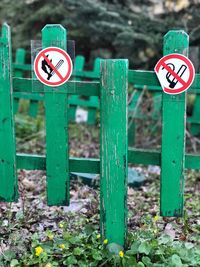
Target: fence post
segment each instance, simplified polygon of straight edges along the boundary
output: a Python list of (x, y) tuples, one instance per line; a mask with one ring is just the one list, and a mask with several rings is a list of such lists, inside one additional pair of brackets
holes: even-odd
[[(79, 56), (76, 56), (74, 63), (74, 71), (73, 69), (74, 75), (76, 75), (76, 71), (83, 71), (85, 62), (85, 58), (83, 56), (77, 55)], [(71, 106), (70, 104), (69, 115), (69, 121), (76, 121), (76, 115), (77, 105), (72, 104)], [(77, 101), (78, 103), (78, 101), (80, 97), (81, 96), (75, 95), (69, 95), (68, 99), (70, 99), (76, 102)], [(73, 77), (73, 80), (79, 81), (82, 79), (75, 77)]]
[[(97, 108), (95, 107), (89, 107), (88, 110), (88, 121), (87, 119), (88, 125), (95, 125), (96, 121), (97, 113)], [(100, 58), (96, 58), (94, 62), (93, 73), (95, 73), (97, 76), (100, 72), (100, 63), (101, 59)], [(89, 98), (89, 102), (98, 103), (99, 100), (97, 96), (92, 96)]]
[(0, 102), (0, 201), (16, 201), (18, 197), (17, 185), (16, 162), (16, 153), (15, 136), (14, 129), (13, 106), (12, 85), (11, 81), (12, 73), (12, 63), (11, 44), (10, 27), (5, 23), (2, 28), (2, 36), (0, 39)]
[[(44, 87), (45, 95), (45, 106), (46, 128), (46, 159), (47, 181), (47, 193), (48, 205), (69, 205), (70, 188), (69, 184), (70, 180), (69, 171), (68, 139), (68, 98), (67, 94), (57, 92), (65, 85), (61, 85), (56, 92), (53, 92), (52, 87), (46, 86)], [(61, 25), (54, 24), (50, 25), (46, 25), (42, 30), (42, 44), (43, 48), (51, 46), (58, 47), (62, 49), (66, 50), (67, 39), (66, 37), (67, 33), (65, 27), (64, 29)]]
[(128, 60), (122, 59), (118, 60), (114, 60), (102, 60), (101, 68), (100, 89), (100, 113), (101, 121), (100, 134), (101, 138), (100, 147), (100, 176), (101, 186), (100, 190), (101, 198), (100, 208), (101, 224), (101, 233), (103, 239), (108, 239), (109, 243), (113, 242), (122, 245), (124, 245), (127, 227), (127, 150), (127, 99), (128, 77)]
[[(16, 51), (15, 59), (15, 63), (20, 64), (25, 64), (25, 50), (21, 48), (18, 48)], [(20, 99), (18, 96), (14, 96), (13, 102), (13, 106), (14, 114), (16, 114), (18, 112)], [(15, 69), (15, 67), (13, 71), (14, 77), (18, 77), (22, 78), (24, 73), (24, 71), (23, 70)]]
[[(22, 48), (18, 48), (16, 51), (15, 59), (15, 63), (18, 64), (25, 64), (25, 59), (26, 53), (25, 49)], [(18, 77), (22, 78), (24, 75), (24, 70), (20, 69), (14, 69), (14, 77)]]
[[(161, 216), (173, 216), (177, 217), (182, 216), (183, 212), (184, 183), (185, 154), (185, 135), (186, 113), (186, 94), (185, 92), (178, 95), (169, 95), (163, 92), (162, 99), (162, 137), (161, 160)], [(181, 31), (169, 31), (164, 38), (164, 55), (175, 53), (184, 54), (182, 55), (188, 56), (189, 37), (184, 31), (180, 30)]]

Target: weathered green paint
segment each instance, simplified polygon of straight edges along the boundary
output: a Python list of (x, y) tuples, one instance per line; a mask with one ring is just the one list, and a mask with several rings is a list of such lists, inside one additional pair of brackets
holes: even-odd
[[(19, 48), (18, 50), (17, 48), (15, 59), (15, 66), (13, 63), (13, 67), (14, 77), (23, 78), (24, 74), (24, 69), (22, 68), (16, 68), (16, 66), (23, 66), (25, 65), (25, 61), (26, 53), (25, 49)], [(32, 117), (36, 117), (38, 110), (38, 101), (37, 101), (34, 99), (34, 94), (32, 94), (33, 96), (32, 98), (29, 97), (28, 99), (30, 100), (29, 103), (29, 112), (28, 114)], [(19, 106), (19, 102), (22, 97), (22, 96), (14, 94), (14, 114), (17, 113)], [(26, 97), (24, 98), (27, 99)]]
[(141, 91), (135, 90), (134, 90), (132, 98), (128, 107), (128, 111), (129, 111), (128, 115), (129, 119), (128, 126), (128, 145), (130, 146), (134, 146), (135, 142), (135, 137), (136, 129), (135, 118), (137, 117), (136, 114), (138, 109), (138, 105), (137, 105), (141, 95)]
[(101, 123), (100, 134), (101, 138), (100, 143), (100, 185), (101, 202), (100, 206), (101, 222), (101, 230), (102, 238), (107, 238), (111, 244), (113, 242), (124, 246), (127, 224), (127, 98), (128, 76), (128, 60), (103, 60), (101, 68), (100, 88), (101, 92), (100, 103), (100, 117)]
[[(60, 89), (47, 86), (44, 86), (45, 92), (45, 108), (46, 130), (46, 157), (47, 179), (47, 195), (48, 205), (69, 205), (70, 189), (69, 162), (68, 147), (68, 109), (67, 105), (68, 99), (66, 92), (65, 94), (53, 92), (53, 88), (57, 91), (61, 90), (64, 86), (60, 85), (59, 88)], [(66, 40), (67, 33), (65, 29), (60, 25), (46, 25), (42, 31), (42, 45), (43, 49), (50, 46), (55, 46), (60, 48), (66, 50), (67, 38)]]
[[(134, 148), (129, 148), (128, 153), (128, 163), (136, 164), (149, 165), (154, 165), (161, 166), (161, 152), (154, 150), (146, 150)], [(69, 158), (69, 166), (70, 172), (91, 173), (100, 174), (100, 159), (82, 158)], [(36, 170), (46, 170), (46, 158), (45, 156), (29, 154), (17, 154), (17, 169)], [(189, 169), (200, 170), (200, 155), (185, 154), (185, 168)]]
[(31, 99), (30, 98), (29, 107), (29, 113), (28, 111), (29, 116), (33, 117), (33, 118), (37, 116), (38, 112), (38, 104), (39, 104), (37, 100)]
[[(79, 96), (77, 95), (73, 95), (69, 97), (69, 103), (71, 99), (73, 103), (73, 104), (70, 105), (69, 116), (69, 120), (71, 121), (75, 121), (76, 117), (76, 113), (77, 105), (79, 104), (74, 104), (78, 102), (79, 98)], [(78, 71), (83, 71), (84, 66), (85, 62), (85, 58), (82, 56), (77, 56), (75, 59), (74, 66), (73, 70), (74, 76), (73, 80), (80, 81), (80, 78), (75, 77), (75, 72)]]
[[(183, 207), (184, 185), (185, 152), (185, 135), (186, 113), (186, 94), (185, 92), (178, 95), (170, 95), (163, 93), (162, 104), (162, 135), (161, 158), (161, 187), (160, 191), (161, 195), (160, 202), (160, 211), (162, 216), (173, 216), (178, 217), (183, 215)], [(169, 31), (164, 38), (164, 55), (175, 53), (183, 54), (188, 57), (189, 37), (184, 31)]]
[[(87, 121), (89, 125), (93, 125), (97, 122), (96, 121), (97, 110), (96, 105), (100, 104), (99, 103), (99, 99), (95, 96), (91, 96), (88, 102), (91, 103), (95, 103), (95, 105), (93, 106), (89, 106), (88, 109), (88, 121)], [(100, 60), (101, 60), (100, 58), (96, 58), (94, 62), (94, 66), (93, 71), (96, 75), (99, 75), (100, 71)]]
[[(69, 163), (70, 163), (70, 167), (69, 168), (70, 172), (89, 173), (94, 173), (99, 174), (100, 172), (100, 161), (99, 159), (87, 158), (70, 158)], [(18, 169), (35, 170), (46, 170), (46, 158), (45, 156), (30, 154), (23, 154), (19, 153), (18, 155), (17, 153), (17, 167)]]
[[(161, 105), (161, 101), (157, 101), (160, 99), (162, 91), (161, 87), (157, 85), (150, 85), (142, 84), (141, 81), (148, 84), (152, 84), (152, 82), (159, 84), (155, 78), (155, 74), (156, 73), (152, 72), (129, 70), (129, 81), (130, 83), (134, 81), (134, 88), (138, 89), (138, 94), (143, 90), (145, 85), (146, 90), (152, 91), (153, 108), (151, 116), (153, 120), (157, 120), (158, 114), (160, 113)], [(99, 99), (94, 96), (90, 97), (88, 100), (82, 99), (78, 95), (73, 95), (69, 97), (69, 102), (70, 107), (69, 112), (69, 120), (71, 121), (75, 120), (75, 114), (77, 106), (85, 107), (89, 109), (88, 118), (88, 124), (94, 124), (96, 120), (96, 112), (99, 105)], [(200, 131), (199, 108), (199, 102), (200, 100), (198, 88), (199, 86), (199, 79), (197, 75), (195, 81), (192, 86), (188, 91), (188, 93), (196, 93), (195, 103), (192, 116), (187, 119), (191, 126), (190, 128), (193, 135), (197, 135)], [(83, 67), (85, 59), (83, 56), (78, 55), (75, 59), (73, 76), (75, 80), (80, 80), (80, 72), (83, 72), (82, 78), (92, 79), (93, 80), (99, 78), (99, 58), (95, 59), (93, 71), (83, 71)], [(35, 92), (34, 94), (23, 96), (26, 99), (30, 99), (29, 115), (33, 117), (37, 115), (38, 107), (38, 103), (37, 98)], [(135, 125), (134, 120), (132, 120), (133, 123), (129, 124), (128, 133), (130, 142), (129, 143), (132, 147), (134, 144), (135, 134)], [(31, 70), (31, 66), (27, 64), (14, 63), (13, 65), (14, 71), (18, 71), (21, 73), (25, 70)], [(14, 114), (17, 111), (19, 102), (18, 99), (23, 98), (19, 95), (17, 100), (16, 94), (14, 94)], [(136, 113), (133, 115), (137, 118), (142, 119), (146, 118), (144, 113), (138, 108)], [(157, 129), (156, 124), (153, 129), (154, 133)], [(129, 106), (129, 110), (131, 110), (131, 103)], [(16, 62), (20, 62), (18, 59)], [(23, 51), (23, 49), (18, 49), (21, 50)], [(149, 77), (152, 76), (152, 79)], [(18, 50), (16, 54), (18, 54)]]
[[(161, 111), (161, 106), (162, 100), (161, 102), (162, 94), (158, 92), (156, 92), (152, 94), (152, 103), (153, 101), (152, 113), (151, 115), (153, 120), (157, 120), (159, 117), (159, 115)], [(157, 131), (158, 129), (159, 128), (155, 127), (154, 131)]]
[[(134, 87), (143, 91), (144, 85), (146, 89), (152, 91), (162, 91), (160, 84), (156, 76), (155, 72), (151, 71), (135, 70), (129, 70), (129, 83), (135, 84), (134, 85)], [(193, 82), (187, 92), (192, 93), (198, 93), (200, 88), (200, 74), (196, 74)]]
[(25, 64), (21, 65), (23, 64), (13, 63), (13, 67), (14, 71), (18, 70), (25, 71), (31, 71), (32, 69), (32, 68), (31, 64)]
[[(75, 94), (89, 96), (94, 95), (99, 96), (100, 92), (99, 91), (99, 82), (89, 82), (85, 81), (81, 82), (75, 81), (68, 81), (67, 83), (63, 84), (59, 91), (55, 88), (53, 87), (46, 89), (46, 87), (38, 80), (34, 80), (34, 82), (30, 79), (29, 78), (25, 79), (19, 78), (13, 78), (13, 88), (14, 92), (25, 92), (29, 93), (33, 91), (36, 92), (42, 93), (47, 92), (55, 92), (58, 94), (64, 94), (62, 93), (71, 94)], [(33, 83), (34, 83), (34, 87), (33, 88)]]
[[(12, 61), (11, 44), (10, 29), (8, 25), (4, 24), (2, 28), (2, 35), (0, 39), (0, 102), (0, 201), (16, 201), (18, 197), (17, 185), (16, 162), (16, 154), (15, 137), (14, 128), (13, 107), (12, 84), (11, 85), (12, 67)], [(3, 38), (4, 42), (1, 42)]]
[[(190, 119), (191, 125), (191, 126), (190, 130), (192, 134), (196, 136), (197, 135), (200, 133), (200, 95), (198, 94), (196, 94), (195, 101), (194, 103), (192, 115)], [(196, 121), (197, 123), (194, 122)]]
[[(21, 48), (20, 48), (16, 50), (15, 60), (16, 64), (24, 64), (25, 62), (25, 50)], [(20, 97), (16, 97), (14, 94), (13, 103), (13, 110), (14, 114), (16, 114), (19, 108), (19, 105)], [(21, 77), (22, 79), (24, 72), (24, 71), (20, 69), (14, 69), (13, 67), (13, 70), (14, 74), (13, 72), (14, 77), (19, 77), (19, 78)]]
[[(26, 51), (24, 49), (20, 48), (16, 50), (15, 61), (16, 64), (23, 65), (25, 62)], [(24, 71), (21, 69), (17, 68), (13, 68), (14, 72), (14, 77), (23, 77), (24, 75)]]

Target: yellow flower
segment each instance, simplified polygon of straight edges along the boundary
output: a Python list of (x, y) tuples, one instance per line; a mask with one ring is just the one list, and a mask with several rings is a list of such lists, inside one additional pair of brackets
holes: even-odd
[(153, 219), (154, 222), (157, 222), (159, 220), (159, 216), (157, 214)]
[(152, 231), (156, 234), (159, 232), (157, 231), (159, 230), (155, 229)]
[(105, 239), (103, 242), (103, 244), (106, 244), (104, 245), (108, 244), (108, 239)]
[(63, 223), (59, 223), (59, 227), (62, 228), (64, 227)]
[(43, 248), (40, 246), (39, 246), (35, 248), (35, 254), (36, 256), (40, 256), (41, 253), (43, 253)]
[(47, 267), (52, 267), (51, 263), (48, 263), (44, 266)]
[(50, 233), (46, 236), (50, 239), (48, 240), (53, 240), (54, 236), (54, 234)]
[(58, 246), (62, 249), (65, 249), (65, 244), (61, 244)]
[(120, 250), (119, 255), (122, 259), (124, 257), (124, 253), (125, 252), (121, 251)]
[(101, 237), (99, 233), (96, 237), (97, 239), (101, 239), (99, 238)]

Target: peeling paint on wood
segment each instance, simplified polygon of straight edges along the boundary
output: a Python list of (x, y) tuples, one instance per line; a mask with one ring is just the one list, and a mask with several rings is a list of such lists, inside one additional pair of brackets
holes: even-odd
[[(160, 204), (160, 212), (162, 216), (172, 216), (179, 217), (183, 215), (183, 207), (184, 185), (185, 154), (185, 136), (186, 114), (186, 92), (181, 93), (181, 94), (173, 96), (163, 93), (162, 104), (162, 136), (161, 159), (161, 187), (160, 191), (161, 195)], [(164, 55), (175, 53), (184, 54), (182, 55), (188, 56), (189, 36), (183, 31), (169, 31), (164, 38)]]
[(11, 80), (12, 72), (11, 74), (12, 62), (11, 45), (10, 30), (9, 26), (5, 23), (2, 28), (2, 35), (0, 39), (3, 39), (4, 41), (0, 43), (0, 86), (3, 90), (0, 90), (0, 201), (16, 201), (18, 197), (17, 185), (16, 162), (16, 149), (15, 138), (14, 125), (13, 110), (12, 87)]
[[(59, 93), (53, 92), (52, 87), (44, 86), (45, 96), (45, 108), (46, 130), (46, 158), (47, 180), (47, 197), (48, 205), (69, 205), (70, 189), (69, 163), (68, 140), (68, 109), (67, 111), (68, 103), (68, 98), (66, 93)], [(65, 29), (60, 25), (53, 24), (55, 25), (47, 25), (43, 28), (42, 33), (42, 43), (43, 49), (47, 47), (54, 46), (58, 47), (66, 51), (67, 39), (67, 33)], [(63, 86), (62, 85), (56, 88), (57, 91), (62, 90)]]
[(114, 242), (124, 246), (127, 227), (127, 148), (127, 98), (128, 76), (128, 60), (104, 60), (102, 63), (102, 69), (100, 81), (100, 95), (101, 93), (100, 101), (101, 133), (100, 155), (101, 161), (100, 160), (101, 204), (101, 229), (102, 237), (108, 239), (110, 243)]

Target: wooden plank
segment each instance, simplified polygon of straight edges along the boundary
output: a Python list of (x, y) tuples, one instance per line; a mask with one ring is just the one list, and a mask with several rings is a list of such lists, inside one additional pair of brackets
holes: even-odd
[[(161, 152), (153, 150), (146, 150), (133, 148), (129, 148), (128, 153), (128, 163), (146, 165), (154, 165), (161, 166)], [(100, 159), (82, 158), (70, 158), (69, 160), (70, 168), (69, 166), (70, 172), (90, 173), (94, 173), (99, 174), (100, 172)], [(18, 153), (17, 156), (17, 169), (36, 170), (46, 170), (46, 158), (45, 156), (29, 154), (22, 154)], [(188, 169), (200, 170), (200, 155), (186, 154), (185, 161), (185, 167)]]
[(98, 79), (100, 78), (100, 74), (98, 73), (96, 73), (92, 71), (75, 71), (77, 72), (73, 73), (73, 76), (80, 78), (94, 79)]
[[(70, 191), (70, 186), (68, 144), (68, 112), (67, 107), (68, 99), (67, 94), (54, 93), (52, 89), (56, 89), (58, 92), (58, 87), (55, 88), (47, 86), (44, 86), (45, 92), (45, 108), (46, 130), (46, 169), (47, 175), (47, 199), (48, 205), (69, 205)], [(55, 46), (66, 50), (67, 38), (66, 40), (67, 33), (65, 29), (60, 25), (53, 24), (51, 25), (46, 25), (42, 30), (42, 45), (44, 49), (51, 46)], [(59, 89), (63, 88), (62, 84)]]
[[(158, 80), (156, 76), (155, 72), (151, 71), (133, 70), (129, 70), (129, 83), (131, 83), (135, 85), (135, 88), (142, 90), (143, 90), (145, 85), (146, 89), (152, 91), (161, 91), (161, 88)], [(196, 74), (195, 77), (195, 78), (192, 84), (188, 90), (188, 92), (193, 93), (200, 93), (200, 74)]]
[[(79, 96), (77, 95), (72, 95), (70, 96), (69, 97), (69, 102), (70, 106), (69, 115), (69, 120), (71, 121), (75, 121), (76, 117), (77, 102), (79, 100)], [(81, 79), (76, 77), (75, 73), (77, 72), (75, 71), (83, 71), (84, 66), (85, 62), (85, 58), (83, 56), (77, 55), (79, 56), (76, 56), (74, 64), (74, 68), (73, 73), (74, 73), (73, 80), (80, 81)]]
[(82, 99), (78, 98), (76, 101), (73, 97), (73, 99), (70, 98), (69, 100), (69, 104), (72, 104), (78, 106), (76, 105), (83, 107), (92, 107), (96, 109), (100, 107), (99, 101), (96, 101), (97, 96), (96, 98), (95, 96), (95, 99), (87, 100)]
[(37, 116), (38, 112), (39, 105), (37, 104), (39, 104), (37, 100), (31, 99), (30, 98), (29, 105), (29, 113), (28, 111), (29, 116), (30, 116), (34, 118)]
[[(25, 59), (26, 53), (24, 49), (22, 48), (18, 48), (16, 51), (15, 62), (16, 64), (23, 65), (25, 63)], [(16, 68), (14, 66), (13, 70), (14, 74), (14, 77), (23, 77), (24, 75), (24, 71), (22, 69)]]
[(29, 99), (27, 100), (31, 99), (39, 101), (44, 101), (44, 94), (36, 93), (22, 93), (24, 92), (20, 93), (22, 92), (18, 93), (20, 92), (15, 92), (14, 95), (15, 96), (18, 98), (25, 99)]
[(13, 68), (16, 70), (27, 71), (31, 71), (32, 69), (32, 68), (31, 64), (23, 64), (13, 63)]
[[(169, 95), (163, 92), (162, 107), (162, 136), (161, 159), (161, 185), (160, 192), (161, 196), (160, 203), (160, 210), (161, 216), (170, 216), (179, 217), (183, 215), (183, 207), (184, 185), (185, 154), (185, 140), (186, 108), (186, 92), (176, 95)], [(188, 35), (183, 31), (169, 31), (164, 38), (164, 55), (175, 53), (183, 54), (186, 56), (188, 55), (189, 39)]]
[[(99, 82), (90, 82), (86, 81), (82, 82), (76, 81), (69, 81), (61, 87), (59, 91), (55, 88), (49, 88), (49, 91), (53, 92), (57, 92), (57, 94), (67, 93), (68, 94), (74, 94), (88, 96), (99, 96), (100, 92), (99, 87), (100, 87)], [(13, 88), (14, 92), (22, 92), (31, 93), (33, 92), (32, 83), (32, 79), (24, 78), (14, 78), (13, 81)], [(34, 80), (34, 92), (38, 92), (43, 93), (48, 90), (45, 89), (43, 84), (38, 80)]]
[[(61, 93), (75, 94), (89, 96), (99, 96), (99, 82), (92, 82), (86, 81), (82, 82), (74, 81), (68, 81), (68, 82), (64, 87), (64, 84)], [(32, 84), (32, 79), (28, 78), (13, 78), (13, 91), (16, 92), (31, 92), (33, 91)], [(188, 91), (190, 93), (195, 93), (200, 94), (200, 74), (195, 74), (195, 78), (193, 83)], [(34, 91), (37, 92), (44, 92), (44, 86), (40, 81), (36, 80), (34, 80)], [(150, 82), (150, 77), (148, 83), (146, 83), (147, 87), (147, 90), (154, 91), (160, 91), (161, 93), (161, 89), (156, 89), (153, 84), (153, 83)], [(143, 75), (146, 76), (149, 72), (145, 71)], [(157, 74), (153, 73), (149, 76), (153, 77)], [(142, 87), (138, 85), (138, 90)], [(139, 72), (135, 71), (133, 71), (137, 74)], [(51, 90), (55, 91), (57, 90), (53, 89)], [(141, 77), (141, 74), (138, 76)]]
[[(148, 86), (147, 90), (158, 91), (162, 91), (160, 84), (154, 71), (133, 70), (132, 70), (129, 70), (128, 73), (128, 81), (136, 86), (135, 88), (143, 90), (144, 86)], [(99, 79), (100, 75), (91, 71), (77, 71), (77, 72), (73, 74), (77, 77), (95, 79)], [(188, 92), (197, 93), (199, 92), (200, 86), (200, 74), (196, 74), (195, 77), (194, 81), (191, 86)]]
[(103, 60), (101, 69), (102, 71), (100, 83), (101, 91), (100, 106), (101, 104), (100, 113), (101, 122), (100, 134), (101, 138), (100, 145), (100, 189), (101, 201), (100, 206), (101, 230), (102, 238), (108, 239), (110, 243), (114, 242), (124, 246), (127, 227), (127, 98), (128, 76), (128, 60)]
[[(20, 48), (16, 50), (15, 62), (18, 64), (24, 64), (25, 62), (25, 50), (21, 48)], [(16, 97), (14, 94), (13, 105), (13, 110), (14, 114), (16, 114), (19, 108), (19, 105), (20, 97)], [(22, 78), (24, 73), (24, 71), (21, 71), (23, 70), (13, 68), (13, 70), (14, 74), (13, 72), (14, 77), (17, 77)]]
[(18, 197), (17, 181), (16, 166), (16, 149), (14, 127), (13, 109), (12, 92), (12, 86), (11, 82), (12, 72), (12, 65), (11, 42), (10, 29), (8, 25), (4, 24), (2, 28), (2, 38), (5, 38), (6, 42), (0, 42), (0, 82), (1, 86), (0, 97), (0, 201), (16, 201)]
[(134, 94), (129, 105), (128, 106), (128, 115), (129, 119), (128, 124), (128, 145), (130, 146), (134, 146), (135, 142), (136, 128), (135, 120), (138, 108), (138, 102), (140, 98), (141, 94), (141, 91), (135, 90), (134, 89)]
[(161, 159), (160, 161), (161, 156), (161, 152), (160, 151), (143, 149), (134, 148), (130, 148), (129, 146), (128, 155), (128, 163), (136, 164), (151, 165), (155, 165), (160, 166), (161, 164)]
[(193, 107), (192, 116), (190, 118), (190, 122), (194, 122), (195, 120), (199, 123), (191, 123), (190, 132), (191, 130), (192, 135), (196, 136), (197, 135), (200, 133), (200, 95), (197, 94), (195, 97), (195, 99)]
[[(88, 108), (88, 119), (87, 121), (88, 125), (94, 125), (96, 122), (97, 108), (95, 106), (93, 107), (90, 105)], [(100, 58), (96, 58), (94, 62), (93, 72), (98, 76), (100, 73), (100, 63), (101, 59)], [(89, 102), (94, 103), (96, 103), (97, 106), (99, 104), (99, 100), (98, 97), (94, 96), (91, 96), (89, 100)]]
[[(70, 172), (89, 173), (99, 174), (100, 172), (100, 161), (99, 159), (91, 158), (73, 158), (73, 157), (69, 159), (70, 166), (69, 168)], [(18, 169), (35, 170), (46, 170), (46, 157), (41, 155), (18, 153), (17, 156), (17, 167)]]

